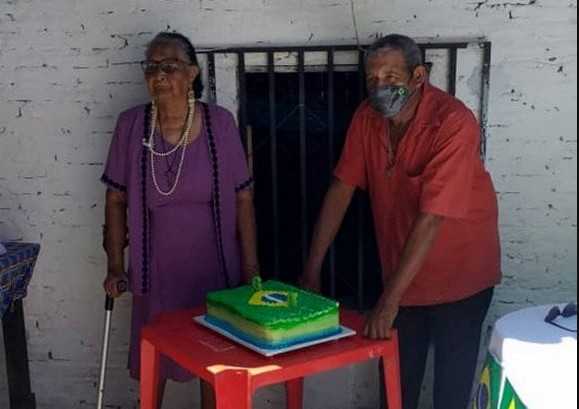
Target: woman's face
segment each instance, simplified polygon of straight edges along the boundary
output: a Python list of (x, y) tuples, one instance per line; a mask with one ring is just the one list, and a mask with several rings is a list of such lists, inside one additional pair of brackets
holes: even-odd
[(191, 63), (185, 52), (178, 46), (170, 43), (156, 46), (149, 50), (146, 61), (144, 66), (146, 83), (150, 94), (153, 99), (159, 102), (181, 101), (187, 98), (188, 94), (192, 87), (193, 82), (199, 74), (199, 68)]

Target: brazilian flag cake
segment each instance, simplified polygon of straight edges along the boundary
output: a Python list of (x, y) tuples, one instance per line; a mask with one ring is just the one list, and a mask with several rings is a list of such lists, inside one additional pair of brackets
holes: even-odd
[(341, 332), (339, 313), (339, 303), (323, 297), (277, 281), (269, 281), (262, 283), (260, 278), (255, 278), (251, 286), (243, 286), (238, 288), (219, 291), (208, 294), (207, 299), (207, 313), (206, 320), (213, 325), (217, 326), (250, 343), (264, 349), (278, 349), (335, 335)]

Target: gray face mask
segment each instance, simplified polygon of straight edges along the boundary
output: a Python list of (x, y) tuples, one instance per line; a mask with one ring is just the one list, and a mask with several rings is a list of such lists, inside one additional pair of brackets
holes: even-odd
[(369, 101), (374, 110), (382, 114), (387, 118), (392, 118), (398, 115), (408, 103), (413, 94), (409, 89), (404, 86), (384, 86), (370, 91)]

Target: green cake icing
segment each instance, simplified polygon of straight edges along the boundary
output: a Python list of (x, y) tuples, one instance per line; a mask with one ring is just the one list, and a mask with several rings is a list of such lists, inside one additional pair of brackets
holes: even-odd
[(207, 318), (214, 324), (219, 325), (244, 338), (264, 347), (275, 347), (286, 346), (303, 341), (334, 334), (340, 331), (339, 314), (339, 304), (326, 298), (277, 281), (270, 281), (263, 283), (256, 280), (252, 286), (247, 286), (210, 293), (207, 297)]

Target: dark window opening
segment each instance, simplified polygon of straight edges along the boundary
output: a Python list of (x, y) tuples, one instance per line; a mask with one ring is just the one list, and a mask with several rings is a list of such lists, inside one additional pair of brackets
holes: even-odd
[[(259, 246), (263, 273), (290, 282), (295, 282), (302, 270), (303, 242), (301, 220), (307, 220), (306, 247), (309, 243), (324, 198), (332, 179), (332, 172), (339, 158), (352, 117), (360, 102), (359, 81), (358, 72), (334, 72), (335, 85), (332, 96), (328, 91), (329, 76), (327, 72), (305, 72), (304, 76), (306, 93), (305, 124), (307, 135), (305, 150), (306, 174), (306, 216), (302, 215), (302, 192), (300, 166), (302, 162), (300, 140), (300, 102), (298, 73), (275, 73), (275, 104), (276, 148), (272, 148), (271, 125), (269, 114), (269, 92), (270, 76), (266, 73), (246, 73), (248, 121), (252, 137), (252, 159), (256, 188), (256, 209), (258, 222)], [(381, 287), (380, 267), (373, 230), (369, 202), (365, 193), (358, 193), (349, 211), (335, 244), (335, 296), (351, 306), (356, 306), (355, 297), (358, 292), (358, 237), (360, 233), (364, 235), (363, 243), (365, 270), (366, 274), (363, 281), (365, 298), (371, 303), (376, 298)], [(278, 198), (277, 209), (279, 270), (275, 263), (276, 245), (273, 240), (275, 223), (272, 202), (274, 192), (272, 177), (274, 165), (277, 169), (277, 184)], [(323, 273), (324, 293), (332, 293), (329, 259)], [(330, 100), (333, 95), (334, 108), (333, 138), (330, 134)], [(364, 225), (360, 231), (358, 214), (362, 206)]]

